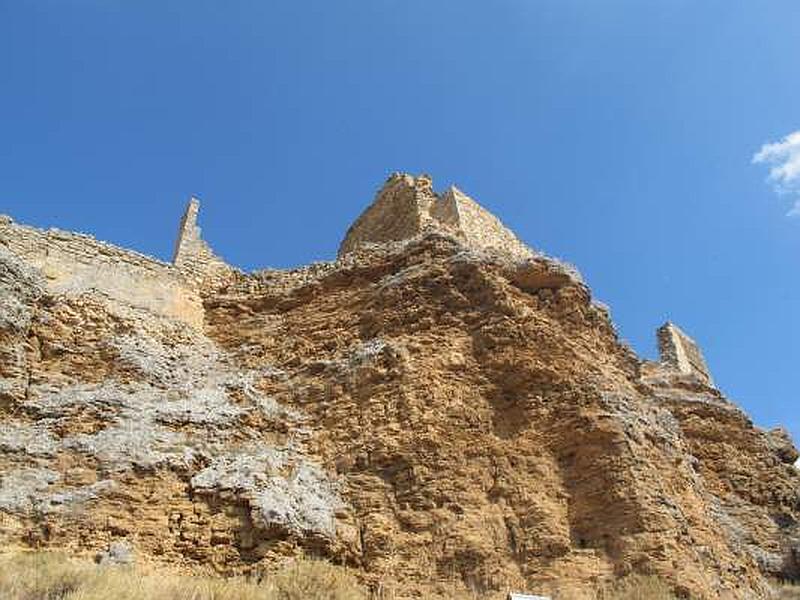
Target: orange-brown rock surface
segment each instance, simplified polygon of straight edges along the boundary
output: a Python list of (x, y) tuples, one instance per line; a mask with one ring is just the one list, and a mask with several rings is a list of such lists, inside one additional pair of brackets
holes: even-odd
[[(456, 189), (437, 199), (427, 178), (391, 177), (366, 222), (381, 223), (377, 234), (363, 227), (352, 232), (339, 260), (290, 271), (227, 272), (216, 261), (212, 286), (194, 264), (185, 288), (203, 300), (203, 327), (125, 301), (125, 295), (89, 288), (55, 289), (43, 271), (18, 251), (13, 224), (0, 229), (0, 543), (103, 553), (114, 543), (125, 543), (138, 559), (230, 575), (265, 568), (300, 553), (352, 565), (376, 592), (390, 590), (398, 598), (444, 598), (454, 586), (501, 598), (511, 589), (590, 599), (598, 583), (633, 573), (657, 573), (685, 595), (703, 599), (771, 597), (770, 579), (800, 577), (800, 477), (792, 465), (798, 454), (785, 431), (761, 431), (705, 378), (671, 364), (644, 362), (619, 341), (608, 316), (573, 269), (524, 247), (512, 234), (491, 235), (498, 222)], [(147, 267), (180, 282), (181, 270), (167, 265)], [(401, 232), (392, 230), (394, 206), (402, 211)]]

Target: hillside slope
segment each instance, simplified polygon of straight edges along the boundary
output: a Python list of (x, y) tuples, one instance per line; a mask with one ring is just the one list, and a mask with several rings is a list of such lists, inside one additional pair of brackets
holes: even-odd
[[(130, 303), (125, 286), (77, 285), (73, 270), (21, 250), (20, 228), (7, 220), (0, 233), (0, 542), (7, 545), (67, 548), (77, 553), (103, 553), (113, 543), (125, 543), (139, 559), (223, 574), (247, 573), (304, 553), (352, 566), (374, 591), (391, 589), (397, 598), (441, 598), (455, 584), (490, 597), (515, 589), (591, 598), (598, 583), (633, 573), (659, 573), (680, 592), (698, 598), (768, 598), (770, 577), (800, 578), (800, 477), (792, 465), (798, 455), (786, 433), (761, 431), (696, 368), (677, 362), (645, 363), (619, 341), (608, 316), (573, 269), (529, 249), (460, 190), (435, 195), (429, 178), (394, 175), (348, 234), (338, 260), (289, 271), (242, 273), (226, 267), (202, 244), (203, 262), (146, 266), (150, 273), (165, 273), (179, 302)], [(204, 323), (195, 322), (199, 302)]]

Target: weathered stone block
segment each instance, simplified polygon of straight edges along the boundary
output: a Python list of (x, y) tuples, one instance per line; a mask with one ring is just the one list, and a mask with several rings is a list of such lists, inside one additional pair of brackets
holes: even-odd
[(657, 331), (660, 359), (661, 364), (686, 374), (692, 374), (708, 385), (713, 386), (713, 380), (701, 351), (696, 342), (673, 323), (667, 322)]
[(466, 245), (474, 249), (495, 251), (509, 255), (514, 258), (528, 258), (534, 255), (533, 251), (522, 242), (493, 215), (453, 185), (440, 196), (433, 191), (431, 178), (424, 175), (415, 178), (407, 174), (393, 174), (377, 195), (374, 201), (349, 229), (339, 249), (340, 257), (365, 244), (385, 243), (413, 238), (429, 229), (440, 230), (461, 239)]
[(184, 274), (202, 288), (215, 287), (234, 270), (229, 266), (213, 252), (208, 244), (202, 239), (201, 230), (197, 223), (200, 203), (197, 198), (191, 197), (181, 221), (173, 255), (173, 264)]
[(183, 321), (197, 327), (203, 326), (202, 302), (196, 289), (179, 270), (168, 264), (148, 256), (101, 242), (91, 236), (52, 229), (44, 230), (7, 222), (0, 222), (0, 244), (39, 274), (48, 292), (55, 294), (79, 294), (89, 291), (98, 292), (110, 299)]

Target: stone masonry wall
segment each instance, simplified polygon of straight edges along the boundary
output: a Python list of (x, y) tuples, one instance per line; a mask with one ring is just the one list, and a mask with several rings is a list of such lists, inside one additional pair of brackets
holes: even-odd
[(206, 242), (201, 238), (201, 230), (197, 223), (199, 208), (199, 200), (193, 197), (189, 202), (180, 224), (173, 257), (173, 264), (189, 279), (201, 289), (212, 289), (221, 287), (234, 270), (214, 253)]
[(439, 212), (448, 216), (454, 214), (457, 220), (456, 226), (469, 245), (479, 248), (495, 250), (509, 254), (517, 258), (526, 258), (532, 256), (532, 250), (522, 242), (496, 217), (454, 186), (451, 186), (443, 195), (438, 204), (448, 207)]
[(53, 229), (43, 230), (14, 223), (9, 217), (0, 216), (0, 244), (42, 272), (51, 293), (79, 293), (93, 289), (112, 299), (183, 321), (198, 328), (203, 325), (203, 308), (199, 294), (180, 271), (173, 266), (142, 254), (99, 241), (90, 236)]
[[(99, 241), (91, 236), (53, 229), (44, 230), (16, 224), (8, 217), (0, 216), (0, 243), (31, 265), (41, 270), (54, 294), (95, 290), (111, 298), (201, 327), (203, 323), (202, 294), (222, 287), (233, 281), (236, 271), (215, 254), (203, 239), (198, 225), (199, 201), (192, 197), (181, 220), (171, 264)], [(496, 250), (517, 258), (531, 257), (534, 253), (495, 217), (454, 186), (440, 196), (434, 192), (430, 177), (395, 173), (389, 178), (372, 203), (349, 229), (339, 251), (340, 257), (364, 244), (398, 241), (412, 238), (431, 228), (449, 233), (473, 248)]]
[(433, 192), (431, 179), (427, 176), (412, 177), (406, 174), (393, 174), (371, 204), (349, 229), (339, 251), (340, 257), (365, 243), (381, 243), (409, 239), (431, 227), (443, 230), (462, 239), (466, 244), (474, 248), (499, 251), (517, 258), (528, 258), (534, 255), (533, 251), (523, 243), (493, 215), (465, 194), (453, 186), (440, 196)]
[(685, 374), (693, 374), (709, 385), (714, 385), (707, 365), (700, 349), (696, 342), (675, 325), (669, 322), (658, 329), (657, 334), (661, 364)]
[(377, 194), (373, 202), (350, 227), (339, 249), (339, 256), (346, 254), (360, 245), (367, 243), (382, 243), (412, 238), (420, 233), (427, 223), (431, 222), (430, 207), (437, 199), (432, 190), (430, 178), (423, 176), (415, 178), (405, 174), (393, 174)]

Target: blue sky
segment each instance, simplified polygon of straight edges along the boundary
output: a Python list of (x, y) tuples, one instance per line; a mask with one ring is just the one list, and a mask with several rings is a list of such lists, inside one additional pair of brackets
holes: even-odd
[(346, 229), (391, 171), (428, 172), (439, 190), (453, 182), (497, 214), (529, 244), (578, 265), (599, 299), (609, 304), (621, 334), (645, 357), (655, 356), (654, 328), (670, 318), (701, 342), (719, 386), (765, 427), (784, 422), (799, 438), (800, 217), (786, 216), (799, 197), (800, 150), (785, 137), (800, 129), (800, 4), (795, 0), (661, 0), (449, 0), (184, 1), (155, 0), (0, 0), (0, 211), (22, 222), (90, 232), (103, 239), (168, 259), (179, 217), (190, 193), (201, 197), (203, 233), (221, 255), (241, 267), (289, 266), (332, 258)]

